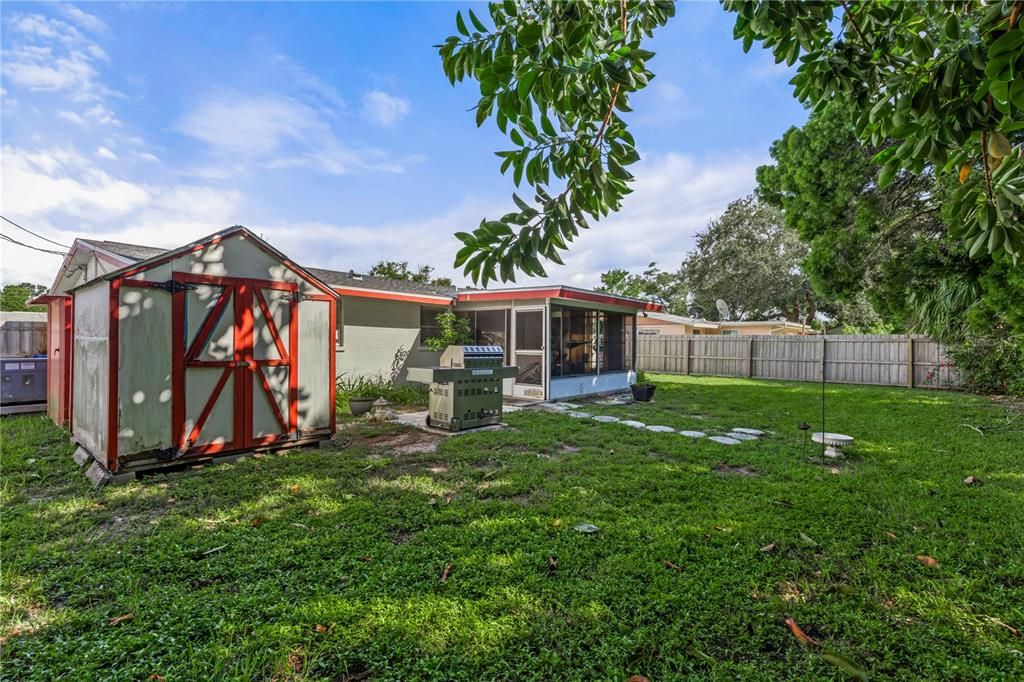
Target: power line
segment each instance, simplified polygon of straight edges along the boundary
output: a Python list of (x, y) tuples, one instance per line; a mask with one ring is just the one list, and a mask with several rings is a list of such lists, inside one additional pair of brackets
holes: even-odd
[(48, 242), (64, 248), (70, 248), (68, 245), (57, 242), (24, 227), (9, 219), (5, 216), (0, 215), (0, 218), (21, 230), (36, 237)]
[(65, 256), (67, 253), (54, 250), (33, 246), (16, 240), (4, 234), (0, 234), (0, 238), (13, 244), (45, 253), (61, 256)]

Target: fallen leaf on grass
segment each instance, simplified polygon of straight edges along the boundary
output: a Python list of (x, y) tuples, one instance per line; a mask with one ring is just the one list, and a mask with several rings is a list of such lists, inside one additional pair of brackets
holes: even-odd
[(373, 561), (372, 557), (368, 555), (364, 556), (362, 556), (358, 557), (358, 560), (368, 563)]
[(558, 562), (556, 558), (550, 555), (547, 560), (547, 571), (549, 575), (553, 574), (557, 569)]
[(996, 618), (992, 617), (987, 618), (994, 624), (1006, 629), (1009, 633), (1015, 637), (1022, 637), (1021, 632), (1017, 629), (1003, 622)]
[(292, 484), (294, 485), (289, 486), (289, 490), (294, 494), (298, 494), (301, 490), (301, 486), (297, 484)]
[(772, 500), (771, 503), (786, 508), (791, 508), (794, 506), (793, 503), (787, 500)]
[(113, 617), (108, 620), (108, 625), (115, 625), (134, 619), (134, 613), (128, 613), (120, 616)]
[(309, 527), (301, 523), (295, 522), (291, 524), (294, 527), (306, 530), (309, 530)]
[(208, 556), (221, 551), (227, 547), (226, 543), (225, 545), (218, 546), (207, 550), (202, 553), (202, 556)]
[(773, 542), (760, 548), (759, 552), (768, 553), (773, 552), (776, 548), (776, 543)]
[(594, 524), (586, 523), (575, 524), (574, 529), (578, 532), (590, 534), (598, 532), (601, 529)]
[(866, 670), (860, 665), (848, 657), (832, 651), (825, 650), (821, 653), (821, 657), (826, 661), (842, 670), (853, 678), (861, 681), (866, 682), (868, 678)]
[(640, 675), (634, 675), (629, 677), (626, 682), (649, 682), (649, 679), (647, 677)]
[(978, 484), (981, 484), (981, 480), (973, 476), (969, 476), (962, 480), (964, 485), (970, 486)]
[(668, 560), (663, 560), (663, 564), (668, 568), (678, 573), (683, 573), (684, 569), (680, 566)]
[(897, 538), (896, 534), (890, 531), (886, 531), (885, 534), (888, 538), (895, 540)]
[(153, 680), (156, 682), (164, 682), (165, 678), (161, 675), (154, 673), (147, 677), (147, 680)]
[(441, 575), (440, 579), (442, 583), (446, 582), (454, 568), (454, 566), (452, 563), (448, 563), (445, 567)]
[(322, 633), (321, 634), (326, 632), (328, 628), (325, 626), (321, 624), (316, 624), (314, 627), (314, 632), (318, 633)]
[(819, 643), (813, 638), (806, 634), (798, 625), (793, 618), (786, 618), (785, 623), (796, 638), (803, 644), (808, 647), (818, 647)]
[(555, 518), (551, 523), (551, 527), (556, 529), (561, 527), (563, 521), (559, 518)]
[(730, 533), (732, 532), (732, 528), (730, 527), (718, 526), (714, 526), (714, 529), (720, 532), (726, 533)]
[(262, 517), (256, 517), (251, 520), (250, 525), (253, 527), (257, 527), (265, 523), (266, 519)]
[(807, 545), (811, 547), (817, 547), (818, 543), (805, 533), (801, 532), (799, 534), (800, 539)]
[(930, 567), (935, 567), (939, 566), (939, 562), (931, 556), (921, 554), (914, 556), (918, 561), (924, 565)]

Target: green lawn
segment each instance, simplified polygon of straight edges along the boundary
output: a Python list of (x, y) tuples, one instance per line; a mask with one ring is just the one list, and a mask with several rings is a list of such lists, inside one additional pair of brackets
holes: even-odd
[[(796, 424), (819, 414), (818, 386), (808, 384), (661, 376), (655, 404), (591, 409), (656, 424), (709, 431), (744, 426), (773, 431), (765, 440), (732, 446), (533, 412), (511, 414), (508, 429), (447, 438), (432, 452), (419, 434), (393, 425), (357, 425), (340, 433), (335, 447), (254, 458), (92, 491), (74, 465), (64, 434), (41, 417), (3, 418), (2, 615), (3, 679), (213, 680), (619, 680), (642, 674), (655, 682), (693, 677), (724, 679), (841, 679), (845, 673), (821, 653), (827, 649), (855, 662), (874, 679), (1024, 679), (1024, 599), (1024, 417), (988, 399), (952, 393), (829, 386), (829, 428), (858, 438), (847, 462), (833, 469), (805, 456)], [(807, 650), (785, 625), (789, 616), (821, 647)], [(717, 473), (722, 462), (757, 469), (756, 477)], [(578, 523), (597, 524), (594, 535), (573, 530)], [(915, 555), (932, 556), (939, 565), (926, 566)]]

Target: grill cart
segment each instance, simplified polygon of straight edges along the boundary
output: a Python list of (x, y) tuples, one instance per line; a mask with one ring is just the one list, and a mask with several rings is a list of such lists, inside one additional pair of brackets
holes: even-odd
[(500, 346), (454, 345), (448, 347), (441, 356), (440, 366), (431, 368), (408, 368), (408, 380), (430, 384), (429, 399), (428, 426), (457, 431), (462, 429), (500, 423), (502, 416), (502, 379), (515, 377), (517, 368), (503, 365), (504, 353)]

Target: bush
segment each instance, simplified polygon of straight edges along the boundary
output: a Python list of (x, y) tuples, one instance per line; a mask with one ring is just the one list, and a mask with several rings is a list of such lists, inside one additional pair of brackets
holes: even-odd
[(427, 388), (421, 384), (395, 384), (383, 376), (373, 378), (365, 377), (357, 377), (349, 378), (339, 377), (337, 382), (336, 405), (339, 410), (347, 410), (349, 398), (360, 397), (384, 398), (394, 405), (419, 406), (426, 406), (428, 402), (428, 395)]
[(971, 336), (965, 341), (948, 346), (947, 351), (967, 390), (979, 393), (992, 393), (1015, 396), (1024, 396), (1024, 338), (1011, 336), (1000, 338), (985, 336)]

